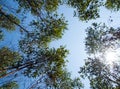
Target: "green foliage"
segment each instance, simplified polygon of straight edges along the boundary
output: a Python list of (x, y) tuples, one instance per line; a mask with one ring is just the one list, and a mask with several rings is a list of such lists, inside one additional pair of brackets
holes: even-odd
[(107, 6), (105, 7), (111, 10), (118, 11), (120, 8), (120, 1), (118, 0), (106, 0), (105, 6)]
[[(7, 30), (12, 31), (10, 30), (15, 30), (16, 24), (15, 24), (16, 22), (18, 24), (20, 23), (19, 19), (12, 14), (7, 14), (0, 9), (0, 26), (1, 28), (5, 28)], [(14, 22), (15, 22), (14, 24), (13, 21)], [(11, 22), (11, 21), (12, 21), (12, 22)]]
[(82, 67), (81, 68), (79, 74), (80, 72), (80, 74), (83, 78), (86, 77), (90, 80), (91, 89), (114, 89), (115, 87), (120, 85), (119, 77), (120, 79), (119, 71), (120, 67), (119, 65), (120, 63), (116, 63), (114, 62), (112, 66), (113, 66), (112, 71), (110, 66), (111, 65), (109, 65), (104, 62), (105, 60), (104, 56), (106, 55), (104, 54), (106, 50), (112, 47), (117, 47), (118, 49), (119, 42), (120, 36), (119, 38), (120, 30), (119, 28), (116, 29), (112, 27), (107, 27), (104, 23), (103, 25), (95, 23), (93, 23), (91, 27), (87, 28), (86, 46), (87, 50), (86, 48), (87, 52), (90, 54), (90, 58), (89, 56), (85, 61), (85, 65)]
[(65, 65), (65, 60), (64, 59), (67, 55), (68, 54), (68, 50), (67, 50), (63, 47), (61, 47), (59, 48), (55, 50), (56, 49), (51, 49), (49, 53), (47, 52), (46, 54), (48, 55), (45, 55), (51, 58), (48, 60), (52, 60), (48, 63), (48, 67), (51, 68), (47, 70), (50, 71), (49, 74), (50, 77), (55, 77), (53, 78), (60, 77), (62, 75), (63, 71), (62, 67), (63, 69)]
[(99, 17), (99, 7), (101, 4), (100, 0), (68, 0), (68, 5), (69, 5), (76, 9), (74, 12), (74, 16), (80, 17), (79, 18), (80, 20), (85, 21), (92, 19), (95, 19)]
[(35, 53), (33, 50), (33, 54), (35, 55), (34, 59), (35, 58), (34, 60), (33, 58), (31, 64), (27, 67), (26, 68), (24, 72), (25, 75), (30, 77), (34, 77), (41, 76), (39, 75), (46, 73), (44, 74), (48, 74), (51, 78), (51, 80), (53, 75), (54, 77), (54, 78), (61, 75), (62, 71), (63, 66), (64, 68), (65, 63), (64, 59), (66, 56), (68, 52), (64, 47), (61, 47), (57, 49), (46, 49), (42, 51), (43, 50), (40, 50), (36, 53), (38, 54), (34, 54)]
[(107, 38), (105, 37), (107, 33), (108, 34), (107, 30), (109, 29), (104, 25), (106, 24), (100, 25), (102, 24), (93, 23), (91, 27), (89, 27), (86, 29), (86, 33), (87, 35), (85, 44), (86, 46), (86, 51), (90, 54), (91, 53), (95, 54), (93, 53), (97, 53), (95, 52), (102, 49), (100, 48), (104, 43), (104, 38)]
[(120, 35), (120, 29), (118, 28), (116, 29), (112, 27), (108, 27), (104, 24), (93, 23), (91, 27), (89, 27), (86, 29), (86, 33), (87, 35), (85, 44), (86, 46), (86, 50), (88, 54), (94, 54), (98, 52), (103, 52), (108, 48), (112, 46), (116, 46), (114, 45), (118, 44), (118, 42), (120, 38), (119, 33)]
[[(25, 34), (21, 36), (23, 36), (19, 42), (19, 48), (20, 54), (16, 52), (14, 52), (9, 49), (5, 47), (1, 48), (0, 51), (0, 64), (1, 66), (0, 71), (0, 75), (8, 75), (12, 73), (18, 72), (21, 73), (30, 78), (35, 78), (42, 77), (44, 78), (39, 80), (42, 81), (45, 79), (47, 80), (43, 82), (46, 84), (47, 88), (62, 89), (79, 89), (83, 86), (79, 78), (71, 79), (70, 73), (65, 70), (64, 71), (66, 61), (64, 60), (68, 54), (68, 50), (64, 49), (66, 48), (61, 46), (61, 47), (56, 49), (54, 48), (49, 49), (49, 43), (57, 39), (62, 38), (63, 32), (64, 34), (65, 29), (67, 29), (67, 23), (64, 18), (63, 15), (60, 16), (56, 13), (59, 6), (62, 2), (64, 0), (14, 0), (13, 3), (17, 1), (18, 8), (14, 9), (14, 8), (8, 12), (4, 10), (4, 5), (0, 5), (0, 30), (3, 31), (3, 28), (7, 30), (15, 30), (17, 25), (21, 29), (28, 33)], [(88, 77), (90, 81), (91, 87), (93, 89), (112, 89), (114, 84), (118, 89), (119, 87), (119, 65), (115, 65), (115, 69), (117, 69), (117, 71), (115, 70), (111, 73), (108, 67), (106, 67), (100, 60), (99, 62), (99, 58), (88, 58), (86, 62), (84, 67), (82, 67), (80, 72), (82, 77)], [(120, 37), (120, 33), (119, 29), (109, 28), (105, 25), (104, 25), (93, 23), (93, 26), (86, 29), (87, 35), (86, 40), (86, 49), (89, 54), (94, 54), (98, 52), (104, 51), (106, 49), (102, 50), (102, 49), (109, 45), (113, 44), (113, 41), (117, 41)], [(65, 4), (69, 5), (75, 9), (74, 13), (74, 17), (75, 16), (79, 17), (80, 20), (85, 21), (98, 18), (99, 16), (99, 10), (100, 6), (104, 6), (109, 9), (115, 10), (119, 11), (119, 1), (117, 0), (114, 1), (110, 0), (106, 0), (105, 4), (103, 0), (99, 0), (67, 0)], [(24, 27), (24, 20), (20, 19), (24, 17), (20, 13), (28, 15), (28, 13), (32, 16), (33, 16), (32, 22), (25, 23), (26, 26), (26, 24), (30, 26), (30, 31), (28, 26)], [(13, 86), (17, 85), (14, 83), (10, 83), (6, 85), (2, 85), (8, 87), (5, 89), (12, 89), (12, 85)], [(1, 31), (0, 33), (0, 39), (2, 39), (2, 37), (3, 33)], [(13, 14), (12, 10), (16, 10), (13, 12), (18, 12)], [(23, 55), (22, 56), (22, 60), (19, 59), (21, 59), (20, 55)], [(114, 75), (116, 76), (118, 77), (114, 77)], [(20, 12), (23, 11), (24, 13)]]
[[(43, 87), (46, 89), (81, 89), (83, 86), (79, 78), (71, 79), (71, 75), (70, 72), (69, 72), (65, 69), (61, 70), (64, 71), (61, 73), (63, 74), (55, 78), (54, 79), (54, 80), (48, 77), (46, 78), (44, 78), (44, 84), (47, 84)], [(41, 86), (38, 86), (40, 85), (36, 83), (38, 82), (35, 83), (29, 87), (32, 88), (36, 88), (34, 87), (38, 88), (41, 88)], [(40, 80), (39, 78), (38, 81)]]
[(9, 49), (10, 48), (4, 47), (0, 49), (0, 67), (1, 65), (0, 70), (0, 76), (5, 74), (6, 73), (6, 69), (17, 63), (21, 58), (18, 52), (14, 52)]
[(44, 0), (46, 1), (42, 0), (33, 0), (35, 1), (31, 0), (16, 0), (20, 6), (20, 8), (24, 8), (25, 11), (27, 11), (27, 10), (31, 12), (32, 14), (37, 15), (38, 15), (38, 12), (42, 12), (40, 11), (44, 10), (48, 12), (52, 12), (55, 11), (58, 7), (61, 1), (62, 0)]
[(113, 89), (120, 89), (120, 86), (117, 86)]
[[(85, 65), (82, 67), (81, 67), (79, 72), (81, 76), (87, 77), (90, 81), (90, 85), (91, 89), (112, 89), (116, 86), (119, 86), (119, 81), (116, 79), (119, 79), (119, 73), (118, 69), (116, 72), (114, 68), (112, 73), (111, 71), (108, 65), (107, 65), (102, 62), (101, 62), (99, 58), (89, 58), (87, 59), (86, 60)], [(115, 66), (119, 67), (119, 65), (117, 65)]]
[(0, 49), (0, 58), (1, 60), (0, 61), (1, 65), (0, 63), (1, 67), (0, 70), (3, 68), (7, 67), (11, 65), (20, 60), (20, 56), (19, 53), (11, 51), (9, 48), (4, 47)]
[(53, 81), (48, 82), (47, 80), (48, 86), (51, 86), (52, 84), (52, 88), (53, 88), (57, 89), (55, 88), (60, 89), (81, 89), (83, 86), (79, 78), (71, 79), (71, 75), (68, 71), (63, 69), (63, 71), (62, 75), (58, 77), (55, 79), (53, 85), (52, 83)]
[(45, 8), (46, 10), (52, 12), (50, 11), (55, 11), (58, 7), (61, 2), (61, 0), (47, 0), (45, 4)]
[(73, 78), (72, 84), (71, 84), (73, 88), (74, 89), (78, 89), (83, 88), (83, 85), (80, 79), (81, 78), (75, 78), (74, 80)]
[(10, 82), (1, 86), (0, 85), (0, 89), (18, 89), (19, 86), (18, 85), (15, 81), (11, 82)]
[(110, 10), (117, 11), (119, 11), (120, 7), (120, 1), (118, 0), (67, 0), (67, 4), (72, 7), (75, 8), (74, 15), (75, 16), (77, 16), (80, 20), (85, 21), (91, 20), (92, 19), (96, 19), (100, 17), (99, 12), (100, 7), (104, 6), (105, 7)]
[(37, 0), (33, 1), (27, 0), (16, 0), (18, 3), (21, 10), (22, 6), (25, 10), (30, 10), (32, 12), (30, 13), (36, 14), (37, 10), (41, 9), (42, 5), (44, 4), (43, 1)]
[(20, 20), (12, 14), (6, 14), (6, 13), (2, 11), (2, 6), (0, 9), (0, 40), (3, 40), (3, 35), (4, 37), (3, 30), (4, 29), (6, 29), (8, 31), (12, 31), (16, 29), (16, 24), (20, 24)]
[(112, 1), (114, 0), (69, 0), (65, 1), (59, 0), (44, 0), (46, 1), (38, 0), (33, 1), (27, 0), (16, 0), (19, 4), (21, 9), (23, 6), (24, 10), (32, 11), (30, 12), (34, 14), (34, 15), (38, 15), (38, 12), (42, 12), (40, 11), (44, 10), (48, 12), (52, 12), (56, 10), (58, 9), (56, 8), (58, 8), (60, 4), (65, 4), (70, 6), (74, 8), (75, 8), (74, 15), (75, 16), (77, 16), (80, 20), (85, 21), (92, 20), (90, 19), (95, 19), (100, 17), (99, 14), (99, 8), (102, 6), (106, 7), (106, 8), (111, 10), (118, 11), (120, 7), (120, 1), (118, 0)]
[(37, 40), (38, 38), (38, 41), (36, 41), (40, 44), (41, 43), (46, 45), (52, 41), (58, 39), (62, 38), (62, 36), (64, 32), (67, 28), (67, 22), (66, 22), (64, 17), (63, 16), (62, 14), (60, 17), (59, 17), (57, 13), (53, 14), (49, 14), (49, 12), (46, 17), (47, 18), (43, 18), (42, 21), (37, 21), (33, 20), (30, 24), (30, 26), (34, 28), (35, 30), (36, 28), (36, 32), (34, 31), (33, 30), (33, 34), (35, 34)]

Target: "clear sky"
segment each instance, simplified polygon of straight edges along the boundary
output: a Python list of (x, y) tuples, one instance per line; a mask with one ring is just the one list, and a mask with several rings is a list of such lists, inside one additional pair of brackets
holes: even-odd
[[(87, 23), (85, 22), (80, 21), (77, 17), (73, 17), (73, 9), (67, 6), (61, 6), (58, 11), (60, 12), (58, 13), (64, 13), (64, 15), (66, 19), (68, 22), (68, 29), (60, 40), (52, 42), (51, 45), (51, 47), (59, 47), (61, 45), (65, 45), (66, 47), (70, 52), (70, 53), (66, 59), (70, 61), (67, 63), (67, 67), (68, 71), (70, 71), (72, 74), (73, 79), (75, 77), (79, 77), (78, 70), (79, 72), (80, 66), (81, 66), (85, 65), (84, 64), (84, 59), (87, 58), (87, 55), (85, 51), (85, 47), (84, 42), (85, 44), (85, 39), (86, 35), (85, 30), (87, 27), (91, 26), (91, 23), (96, 22), (101, 22), (105, 23), (109, 26), (118, 27), (120, 24), (118, 24), (120, 20), (119, 18), (120, 16), (119, 12), (116, 12), (112, 13), (112, 12), (105, 9), (106, 8), (101, 7), (100, 12), (100, 18), (95, 20), (88, 21)], [(89, 84), (88, 80), (82, 80), (82, 81), (85, 85), (84, 89), (89, 89)], [(113, 22), (109, 21), (112, 19), (113, 19)]]

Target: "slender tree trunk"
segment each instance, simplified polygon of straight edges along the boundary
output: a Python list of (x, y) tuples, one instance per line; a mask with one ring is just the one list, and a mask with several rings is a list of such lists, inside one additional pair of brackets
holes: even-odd
[[(3, 78), (8, 76), (12, 74), (14, 74), (19, 71), (28, 67), (32, 65), (32, 63), (30, 62), (28, 62), (18, 67), (11, 68), (6, 70), (6, 71), (11, 69), (12, 71), (2, 76), (0, 76), (0, 78)], [(4, 71), (5, 71), (5, 70), (4, 69)]]
[(43, 81), (41, 81), (43, 77), (42, 75), (38, 80), (33, 82), (29, 87), (29, 88), (26, 89), (35, 89), (36, 86), (41, 82)]
[(0, 8), (0, 13), (3, 15), (10, 21), (19, 27), (24, 30), (24, 33), (25, 31), (28, 35), (29, 31), (27, 30), (23, 27), (14, 21), (10, 18), (9, 19), (8, 15), (6, 15)]
[[(0, 78), (3, 78), (10, 75), (11, 74), (13, 74), (21, 70), (33, 65), (33, 66), (38, 65), (36, 66), (40, 65), (49, 60), (49, 58), (45, 60), (40, 61), (42, 62), (39, 62), (35, 61), (37, 62), (31, 61), (27, 62), (19, 66), (16, 66), (12, 68), (9, 68), (3, 71), (11, 70), (11, 72), (8, 73), (2, 76), (0, 76)], [(14, 71), (12, 71), (12, 70), (13, 70)]]
[(28, 65), (33, 64), (33, 61), (30, 61), (26, 62), (26, 63), (14, 66), (2, 68), (2, 70), (0, 70), (0, 73), (8, 70), (12, 70), (20, 68), (24, 66), (24, 65)]

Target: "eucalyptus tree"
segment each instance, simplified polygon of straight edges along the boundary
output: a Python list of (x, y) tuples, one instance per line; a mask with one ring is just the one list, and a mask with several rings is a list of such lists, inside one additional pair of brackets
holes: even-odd
[(74, 16), (80, 17), (78, 18), (83, 21), (84, 21), (98, 18), (99, 16), (99, 8), (101, 5), (101, 1), (99, 0), (68, 0), (68, 5), (69, 5), (77, 10), (74, 11)]
[(118, 28), (109, 27), (106, 25), (104, 24), (106, 23), (99, 23), (99, 24), (97, 23), (93, 23), (92, 26), (87, 28), (86, 31), (87, 36), (85, 40), (86, 50), (88, 54), (93, 54), (99, 52), (103, 52), (109, 48), (109, 47), (114, 46), (118, 46), (119, 44), (120, 38), (119, 33), (120, 35), (120, 30), (119, 26)]
[(100, 7), (104, 7), (109, 10), (114, 11), (119, 11), (120, 7), (120, 1), (118, 0), (66, 0), (65, 3), (70, 6), (76, 9), (74, 11), (74, 16), (78, 17), (80, 20), (85, 21), (89, 21), (90, 20), (99, 18), (100, 16), (99, 11), (100, 13)]
[[(87, 31), (86, 44), (86, 49), (89, 55), (89, 56), (85, 61), (85, 65), (82, 67), (81, 67), (79, 72), (82, 77), (87, 77), (90, 81), (90, 83), (91, 89), (115, 89), (115, 87), (120, 87), (120, 74), (119, 76), (120, 70), (120, 63), (119, 61), (115, 61), (111, 64), (113, 65), (107, 63), (106, 60), (106, 51), (110, 49), (110, 48), (117, 49), (119, 48), (119, 43), (120, 39), (118, 34), (120, 33), (120, 29), (119, 28), (107, 27), (104, 23), (103, 25), (95, 23), (93, 23), (92, 26), (87, 28), (86, 33)], [(112, 61), (111, 59), (110, 61)]]
[(6, 69), (11, 66), (16, 65), (17, 62), (20, 61), (21, 61), (21, 57), (19, 53), (17, 52), (15, 52), (6, 47), (4, 47), (0, 49), (0, 60), (1, 58), (0, 63), (0, 67), (1, 65), (0, 70), (0, 77), (1, 77), (7, 74), (7, 70)]
[(18, 89), (19, 88), (18, 84), (14, 81), (10, 82), (9, 82), (5, 84), (4, 83), (1, 87), (0, 85), (0, 89)]
[(44, 10), (48, 12), (52, 12), (56, 10), (57, 10), (58, 7), (62, 1), (63, 0), (50, 0), (52, 1), (47, 0), (43, 1), (45, 0), (34, 0), (36, 1), (28, 0), (14, 0), (17, 1), (19, 5), (19, 9), (24, 8), (26, 10), (30, 11), (32, 14), (37, 15), (39, 14), (37, 13)]
[(57, 77), (53, 80), (52, 80), (47, 77), (48, 78), (44, 80), (46, 81), (40, 81), (41, 79), (40, 78), (35, 82), (32, 83), (29, 87), (29, 89), (40, 88), (42, 88), (40, 83), (38, 82), (43, 82), (45, 84), (44, 87), (44, 88), (49, 89), (79, 89), (83, 88), (83, 84), (82, 84), (80, 79), (78, 78), (71, 79), (71, 73), (66, 70), (67, 69), (63, 69), (63, 73), (61, 74), (62, 75)]
[[(5, 64), (7, 65), (5, 67), (4, 64), (0, 64), (4, 67), (1, 69), (1, 73), (4, 71), (6, 71), (6, 73), (1, 75), (1, 78), (5, 78), (5, 76), (11, 76), (11, 74), (14, 75), (19, 72), (20, 74), (22, 70), (22, 74), (31, 78), (38, 77), (42, 75), (43, 74), (51, 78), (52, 79), (53, 77), (60, 76), (62, 72), (62, 68), (63, 68), (65, 64), (65, 60), (64, 59), (66, 56), (67, 50), (63, 47), (61, 47), (57, 49), (50, 49), (48, 44), (53, 40), (61, 38), (65, 29), (67, 24), (63, 16), (58, 16), (57, 13), (54, 12), (56, 9), (58, 5), (58, 1), (55, 0), (51, 1), (43, 1), (45, 2), (40, 3), (36, 1), (31, 2), (30, 0), (20, 1), (22, 0), (17, 0), (17, 2), (18, 8), (13, 8), (9, 11), (4, 11), (7, 9), (5, 9), (7, 5), (3, 4), (1, 0), (1, 7), (0, 12), (2, 17), (1, 18), (1, 23), (0, 21), (1, 27), (1, 29), (4, 28), (8, 30), (14, 30), (16, 26), (17, 28), (18, 26), (21, 30), (22, 28), (23, 33), (25, 33), (22, 37), (19, 43), (19, 52), (21, 56), (21, 60), (14, 64), (12, 64), (14, 59), (16, 61), (18, 60), (14, 57), (10, 59), (9, 63)], [(25, 28), (21, 19), (22, 18), (17, 19), (17, 17), (14, 17), (18, 14), (21, 14), (23, 11), (25, 14), (30, 13), (33, 17), (32, 21), (27, 23), (28, 26), (29, 24), (29, 27)], [(5, 55), (1, 56), (2, 57), (5, 59), (9, 58), (12, 54), (12, 52), (8, 54), (7, 58), (6, 57)], [(14, 13), (10, 12), (14, 9), (17, 13)], [(1, 59), (2, 62), (4, 62), (8, 60), (5, 60)], [(28, 29), (30, 26), (31, 30)], [(19, 10), (21, 9), (22, 11)]]
[(119, 11), (120, 7), (120, 1), (118, 0), (112, 1), (114, 0), (106, 0), (105, 5), (106, 8), (110, 10)]
[(0, 35), (1, 33), (0, 39), (4, 40), (3, 39), (3, 34), (4, 36), (3, 31), (5, 28), (7, 31), (11, 31), (15, 30), (17, 24), (18, 25), (20, 23), (19, 19), (12, 14), (7, 13), (2, 10), (2, 6), (0, 9)]
[[(119, 10), (119, 0), (105, 0), (107, 1), (101, 0), (66, 0), (65, 2), (62, 0), (13, 0), (12, 3), (15, 4), (12, 8), (9, 4), (4, 4), (4, 0), (0, 0), (0, 39), (2, 39), (4, 29), (9, 30), (14, 30), (19, 28), (22, 34), (21, 35), (21, 40), (20, 40), (18, 45), (19, 49), (19, 53), (17, 54), (11, 51), (7, 48), (5, 48), (1, 49), (1, 51), (5, 49), (6, 50), (3, 56), (1, 55), (1, 59), (0, 61), (5, 61), (5, 65), (1, 64), (2, 65), (1, 72), (6, 71), (5, 72), (4, 76), (2, 73), (1, 77), (10, 76), (10, 74), (16, 74), (17, 72), (21, 73), (26, 76), (33, 78), (40, 77), (40, 81), (44, 80), (44, 79), (48, 78), (48, 80), (52, 81), (50, 86), (53, 86), (53, 88), (61, 88), (63, 85), (65, 89), (69, 87), (70, 88), (76, 88), (72, 85), (81, 87), (81, 84), (78, 79), (73, 80), (69, 79), (71, 77), (65, 78), (65, 77), (67, 73), (65, 72), (63, 68), (65, 67), (65, 62), (64, 58), (65, 58), (68, 52), (64, 47), (61, 47), (57, 49), (52, 48), (51, 50), (49, 47), (49, 43), (57, 39), (62, 38), (63, 32), (64, 34), (65, 29), (67, 29), (67, 23), (63, 15), (58, 15), (57, 12), (58, 7), (62, 4), (66, 4), (76, 9), (75, 10), (74, 15), (78, 17), (81, 21), (86, 21), (100, 17), (99, 14), (99, 9), (102, 5), (108, 9), (113, 10)], [(96, 31), (93, 29), (109, 29), (104, 26), (99, 26), (95, 24), (93, 24), (93, 28), (87, 28), (89, 29), (88, 33), (88, 37), (85, 39), (89, 42), (86, 42), (86, 47), (88, 51), (88, 53), (95, 53), (99, 48), (99, 51), (103, 51), (102, 49), (111, 44), (119, 38), (119, 30), (118, 28), (116, 32), (115, 29), (111, 27), (109, 31), (105, 30), (106, 31), (100, 30)], [(104, 80), (106, 76), (101, 80), (100, 76), (99, 81), (95, 80), (95, 82), (93, 81), (95, 78), (90, 78), (91, 82), (91, 86), (94, 87), (102, 88), (95, 84), (99, 83), (101, 87), (105, 84), (110, 84), (108, 87), (112, 87), (112, 79), (110, 82), (106, 83), (106, 79)], [(119, 87), (119, 76), (118, 75), (116, 80), (113, 81), (118, 81), (118, 83), (113, 83), (117, 85), (116, 88)], [(58, 85), (60, 81), (61, 81), (65, 82), (65, 86), (64, 84), (59, 86)], [(115, 69), (119, 70), (119, 65), (118, 67), (117, 65)], [(95, 71), (94, 73), (89, 77), (95, 76), (94, 75)], [(114, 79), (112, 75), (106, 77), (111, 77)], [(107, 69), (104, 71), (109, 72)], [(88, 67), (87, 63), (85, 67)], [(10, 59), (10, 62), (7, 61)], [(77, 83), (74, 81), (78, 81)], [(107, 88), (107, 86), (103, 87)], [(30, 15), (31, 17), (27, 16)], [(86, 74), (89, 73), (88, 71)], [(18, 56), (21, 55), (21, 57)], [(90, 65), (89, 68), (91, 68)], [(87, 71), (87, 69), (84, 70)], [(116, 73), (120, 71), (115, 72)], [(109, 36), (107, 35), (110, 34)], [(5, 56), (8, 55), (7, 57)], [(95, 77), (97, 78), (98, 76)], [(70, 83), (71, 85), (68, 84)]]

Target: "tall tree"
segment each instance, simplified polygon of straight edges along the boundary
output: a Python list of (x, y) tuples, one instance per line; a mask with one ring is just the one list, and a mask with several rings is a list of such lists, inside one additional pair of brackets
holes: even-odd
[(104, 61), (106, 60), (105, 57), (106, 56), (105, 53), (106, 50), (112, 47), (112, 48), (117, 47), (118, 49), (119, 41), (119, 35), (118, 35), (120, 32), (119, 28), (115, 29), (111, 27), (107, 27), (105, 24), (101, 25), (101, 24), (94, 23), (91, 25), (93, 25), (92, 27), (88, 27), (86, 31), (87, 31), (86, 44), (86, 49), (90, 56), (85, 60), (85, 64), (84, 66), (80, 68), (80, 72), (81, 76), (87, 77), (90, 81), (91, 89), (114, 89), (116, 87), (120, 87), (120, 83), (119, 79), (120, 79), (119, 71), (120, 67), (120, 63), (119, 62), (115, 62), (112, 64), (112, 68), (111, 70), (111, 65), (108, 64)]
[[(63, 47), (61, 47), (57, 49), (50, 49), (48, 44), (53, 40), (61, 38), (64, 32), (67, 27), (67, 24), (64, 17), (57, 14), (56, 14), (58, 6), (63, 3), (65, 2), (61, 0), (13, 0), (12, 2), (16, 4), (16, 8), (10, 8), (11, 6), (4, 4), (3, 5), (4, 0), (0, 0), (0, 28), (1, 32), (0, 37), (2, 40), (2, 35), (3, 29), (9, 30), (13, 30), (17, 28), (19, 28), (26, 34), (22, 35), (22, 37), (19, 43), (19, 54), (23, 57), (21, 58), (23, 59), (19, 58), (18, 59), (14, 58), (13, 52), (11, 51), (7, 48), (4, 48), (0, 51), (6, 50), (8, 50), (3, 53), (7, 53), (4, 56), (0, 55), (2, 61), (5, 61), (5, 65), (1, 63), (2, 67), (1, 71), (4, 73), (5, 70), (5, 74), (0, 77), (3, 77), (11, 74), (15, 74), (17, 72), (21, 73), (21, 72), (25, 75), (31, 78), (40, 77), (41, 81), (44, 79), (48, 78), (52, 84), (49, 86), (54, 86), (52, 87), (57, 88), (63, 86), (66, 88), (70, 87), (74, 88), (73, 85), (78, 87), (82, 86), (78, 79), (73, 80), (66, 77), (65, 79), (65, 77), (67, 73), (62, 69), (65, 67), (65, 62), (64, 58), (65, 58), (68, 51)], [(87, 21), (91, 19), (95, 19), (99, 17), (99, 8), (100, 6), (104, 6), (108, 8), (108, 9), (112, 9), (119, 10), (119, 1), (105, 0), (107, 1), (97, 0), (68, 0), (64, 3), (76, 9), (74, 13), (74, 15), (79, 17), (79, 19), (83, 21)], [(107, 27), (101, 26), (103, 27), (98, 26), (94, 23), (92, 28), (87, 32), (90, 33), (88, 38), (85, 38), (89, 41), (86, 44), (88, 48), (89, 52), (92, 51), (92, 53), (97, 53), (96, 52), (99, 48), (100, 52), (102, 48), (105, 48), (105, 45), (110, 45), (107, 43), (111, 42), (111, 43), (116, 40), (119, 36), (119, 29), (115, 32), (113, 28), (112, 27), (110, 31), (104, 31), (100, 30), (98, 31), (94, 31), (94, 28), (104, 29)], [(119, 87), (119, 76), (117, 76), (116, 81), (113, 75), (112, 76), (110, 75), (111, 76), (106, 76), (103, 78), (108, 77), (107, 79), (111, 79), (110, 84), (112, 85), (114, 80), (114, 84), (117, 84), (116, 88)], [(100, 82), (103, 81), (100, 76), (99, 81), (95, 80), (95, 82), (92, 80), (96, 79), (94, 77), (91, 81), (91, 83), (97, 84), (97, 81), (102, 87), (104, 84)], [(58, 80), (65, 81), (65, 86), (64, 84), (59, 86), (57, 83), (61, 82)], [(32, 20), (30, 21), (25, 21), (22, 19), (29, 15), (33, 18), (26, 17), (26, 20)], [(119, 66), (116, 66), (115, 69), (117, 68), (117, 72), (114, 73), (116, 76), (119, 71)], [(112, 35), (113, 36), (109, 36), (105, 34), (109, 34), (111, 35), (111, 30), (112, 31)], [(106, 70), (105, 71), (110, 74), (112, 73)], [(98, 32), (100, 36), (96, 37)], [(93, 42), (92, 38), (96, 40)], [(25, 15), (21, 15), (22, 12)], [(26, 23), (28, 25), (25, 27)], [(18, 57), (19, 56), (15, 54), (15, 56), (17, 56)], [(107, 85), (106, 81), (105, 79), (105, 82)], [(21, 59), (20, 61), (17, 60)], [(99, 85), (98, 88), (100, 88)], [(107, 88), (106, 85), (105, 88)], [(93, 35), (90, 34), (95, 34)], [(101, 45), (98, 44), (103, 44)]]
[[(63, 69), (63, 74), (62, 72), (61, 76), (57, 77), (56, 78), (54, 81), (50, 79), (46, 78), (48, 79), (44, 79), (46, 80), (44, 81), (46, 85), (45, 84), (45, 88), (49, 89), (47, 88), (58, 89), (81, 89), (83, 86), (79, 78), (71, 79), (71, 74), (65, 69)], [(30, 88), (28, 89), (32, 89), (36, 87), (36, 85), (39, 89), (41, 87), (39, 83), (37, 83), (39, 82), (37, 81), (42, 82), (38, 80), (41, 80), (39, 79), (31, 85), (30, 84)]]
[(18, 84), (14, 81), (10, 82), (9, 82), (1, 86), (0, 85), (0, 89), (18, 89), (19, 88)]
[(74, 16), (78, 17), (79, 19), (83, 21), (87, 21), (92, 19), (96, 19), (100, 17), (99, 13), (100, 9), (100, 7), (104, 7), (108, 9), (109, 10), (115, 11), (119, 11), (120, 7), (120, 1), (118, 0), (66, 0), (67, 5), (71, 6), (71, 7), (75, 8), (74, 12)]
[(93, 54), (99, 52), (103, 52), (107, 49), (112, 46), (117, 46), (115, 45), (119, 44), (119, 40), (120, 38), (119, 33), (120, 35), (120, 29), (119, 27), (115, 29), (116, 28), (111, 27), (107, 27), (103, 22), (103, 24), (99, 23), (100, 24), (96, 23), (93, 23), (91, 27), (89, 27), (86, 29), (86, 33), (87, 35), (85, 44), (86, 46), (86, 50), (88, 54)]
[(0, 77), (6, 75), (7, 74), (7, 70), (6, 69), (14, 65), (19, 61), (21, 61), (21, 57), (19, 53), (17, 52), (15, 52), (6, 47), (4, 47), (0, 49), (0, 66), (1, 64), (0, 71)]
[(17, 24), (18, 26), (20, 22), (19, 19), (12, 14), (8, 14), (1, 9), (3, 8), (0, 8), (0, 29), (1, 35), (0, 39), (3, 39), (3, 29), (5, 29), (9, 31), (11, 31), (15, 30)]
[(47, 1), (37, 0), (34, 1), (30, 0), (16, 0), (20, 6), (20, 9), (22, 6), (25, 10), (29, 10), (32, 14), (37, 15), (39, 14), (37, 13), (43, 10), (50, 12), (55, 11), (58, 7), (61, 2), (61, 0), (50, 0), (52, 1), (46, 0)]
[[(3, 68), (1, 71), (1, 72), (5, 71), (7, 72), (3, 75), (2, 73), (1, 77), (10, 76), (10, 74), (14, 74), (17, 72), (22, 71), (23, 74), (31, 78), (33, 77), (37, 77), (42, 74), (44, 74), (52, 79), (52, 77), (49, 77), (54, 75), (56, 76), (60, 76), (62, 72), (62, 69), (65, 64), (64, 58), (66, 55), (67, 50), (63, 50), (65, 49), (63, 47), (56, 49), (49, 49), (47, 44), (56, 39), (57, 39), (61, 38), (65, 29), (66, 29), (66, 22), (63, 16), (59, 16), (55, 13), (50, 13), (55, 10), (56, 10), (58, 1), (55, 0), (51, 1), (44, 2), (41, 4), (45, 4), (42, 7), (42, 9), (38, 7), (34, 7), (36, 3), (37, 2), (32, 2), (29, 0), (24, 1), (18, 1), (18, 3), (20, 6), (20, 8), (22, 8), (28, 12), (30, 8), (30, 12), (34, 15), (32, 16), (37, 16), (37, 19), (35, 19), (30, 23), (26, 23), (30, 25), (32, 29), (31, 31), (26, 28), (26, 29), (19, 23), (18, 23), (8, 15), (12, 12), (5, 12), (4, 10), (5, 5), (1, 5), (3, 9), (0, 10), (0, 12), (6, 20), (7, 26), (8, 25), (12, 24), (12, 28), (11, 29), (15, 29), (14, 25), (15, 26), (16, 26), (23, 30), (25, 32), (27, 32), (28, 33), (24, 35), (23, 39), (21, 39), (19, 47), (21, 56), (22, 56), (22, 60), (14, 64), (10, 65), (3, 66)], [(41, 15), (39, 10), (37, 9), (43, 10)], [(14, 62), (10, 61), (6, 64), (12, 63)], [(27, 9), (26, 5), (30, 6)], [(11, 23), (10, 24), (8, 23), (7, 22), (7, 21)], [(9, 29), (11, 28), (5, 28), (5, 29)], [(1, 22), (2, 25), (3, 22)], [(14, 60), (16, 60), (15, 57)], [(20, 4), (23, 3), (22, 5)], [(21, 22), (21, 17), (20, 20)], [(1, 60), (4, 61), (6, 60)], [(46, 3), (46, 7), (45, 5)], [(7, 57), (9, 57), (8, 55)], [(4, 65), (3, 63), (2, 65)], [(53, 3), (54, 2), (56, 3)], [(50, 5), (51, 4), (53, 5)], [(16, 13), (15, 14), (16, 16)], [(52, 72), (53, 71), (55, 72)]]
[(111, 71), (110, 66), (107, 65), (102, 62), (101, 59), (97, 58), (88, 58), (87, 60), (86, 58), (85, 66), (84, 66), (80, 68), (80, 72), (79, 72), (81, 76), (87, 77), (90, 81), (90, 85), (91, 89), (114, 89), (116, 87), (120, 87), (120, 83), (119, 78), (120, 78), (119, 71), (120, 66), (117, 64), (118, 65), (114, 64), (114, 67)]
[(120, 1), (118, 0), (112, 1), (114, 0), (106, 0), (105, 4), (106, 8), (110, 9), (111, 10), (118, 11), (120, 8)]
[(76, 9), (74, 12), (74, 16), (80, 17), (78, 18), (83, 21), (84, 21), (98, 18), (99, 16), (99, 8), (101, 5), (101, 1), (99, 0), (68, 0), (68, 5), (69, 5)]

